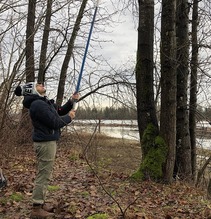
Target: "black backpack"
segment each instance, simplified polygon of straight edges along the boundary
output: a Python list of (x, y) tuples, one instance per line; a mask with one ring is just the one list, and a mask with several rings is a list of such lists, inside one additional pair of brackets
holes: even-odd
[(1, 167), (0, 169), (0, 190), (6, 187), (7, 185), (7, 181), (4, 175), (3, 174)]

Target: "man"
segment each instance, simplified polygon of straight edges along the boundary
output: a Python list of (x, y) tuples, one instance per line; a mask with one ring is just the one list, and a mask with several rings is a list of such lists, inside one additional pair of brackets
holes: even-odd
[(79, 100), (79, 94), (74, 94), (71, 99), (68, 100), (66, 104), (61, 107), (59, 107), (55, 104), (53, 100), (49, 100), (45, 95), (46, 93), (46, 89), (42, 83), (37, 83), (31, 82), (22, 86), (18, 86), (15, 91), (16, 96), (24, 96), (23, 106), (29, 109), (31, 119), (34, 130), (33, 131), (33, 137), (34, 147), (38, 164), (37, 173), (34, 184), (33, 192), (32, 194), (33, 208), (31, 214), (31, 218), (46, 218), (55, 214), (48, 212), (45, 206), (45, 200), (47, 188), (53, 168), (56, 152), (57, 147), (56, 142), (60, 136), (60, 129), (70, 123), (74, 119), (75, 115), (75, 110), (71, 108), (73, 108), (73, 102)]

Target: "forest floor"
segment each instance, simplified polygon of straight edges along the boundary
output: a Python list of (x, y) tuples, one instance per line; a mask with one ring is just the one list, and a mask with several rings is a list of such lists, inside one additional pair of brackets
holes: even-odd
[[(58, 146), (58, 150), (51, 183), (48, 189), (48, 201), (54, 208), (55, 218), (60, 219), (140, 219), (200, 219), (211, 218), (211, 201), (206, 199), (206, 191), (180, 181), (176, 181), (170, 185), (155, 183), (151, 181), (137, 182), (132, 182), (129, 177), (139, 167), (141, 153), (139, 143), (128, 140), (111, 138), (97, 135), (93, 137), (85, 135), (75, 136), (63, 136)], [(7, 178), (8, 183), (7, 187), (0, 191), (0, 219), (28, 219), (30, 214), (33, 182), (35, 176), (36, 164), (32, 144), (28, 144), (17, 148), (9, 149), (1, 163), (4, 173)]]

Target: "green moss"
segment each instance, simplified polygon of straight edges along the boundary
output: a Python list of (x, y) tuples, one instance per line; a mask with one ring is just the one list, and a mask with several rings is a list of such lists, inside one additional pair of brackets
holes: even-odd
[(140, 171), (140, 167), (136, 172), (131, 175), (130, 179), (136, 181), (142, 181), (144, 177), (143, 172)]
[(87, 219), (108, 219), (108, 218), (107, 214), (103, 213), (98, 213), (87, 217)]
[(157, 129), (151, 124), (149, 124), (143, 135), (142, 141), (143, 159), (137, 172), (134, 173), (131, 177), (132, 179), (137, 181), (138, 180), (151, 179), (156, 181), (161, 179), (163, 175), (163, 166), (166, 160), (167, 152), (167, 147), (164, 140), (158, 135), (157, 137)]
[(141, 146), (142, 144), (142, 153), (144, 157), (153, 146), (154, 146), (155, 142), (155, 138), (157, 135), (157, 129), (154, 125), (150, 123), (151, 124), (148, 124), (147, 128), (146, 128), (142, 137)]

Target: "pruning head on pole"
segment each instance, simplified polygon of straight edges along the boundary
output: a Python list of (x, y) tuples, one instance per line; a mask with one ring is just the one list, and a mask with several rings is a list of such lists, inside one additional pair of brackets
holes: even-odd
[(81, 81), (84, 68), (85, 63), (88, 50), (88, 48), (89, 46), (92, 33), (92, 32), (94, 25), (95, 20), (98, 8), (99, 2), (99, 0), (97, 0), (94, 13), (93, 18), (92, 20), (90, 29), (87, 42), (86, 45), (86, 46), (83, 58), (81, 67), (78, 79), (76, 88), (75, 93), (78, 93), (80, 88), (80, 85)]
[(93, 29), (96, 16), (99, 3), (99, 0), (97, 0), (97, 2), (94, 13), (90, 29), (87, 42), (83, 58), (81, 69), (79, 75), (77, 84), (76, 89), (76, 93), (79, 92), (80, 84), (84, 68), (86, 58), (87, 54), (90, 41), (92, 33), (92, 31)]
[(99, 5), (99, 1), (101, 0), (97, 0), (96, 3), (96, 7), (100, 6)]

